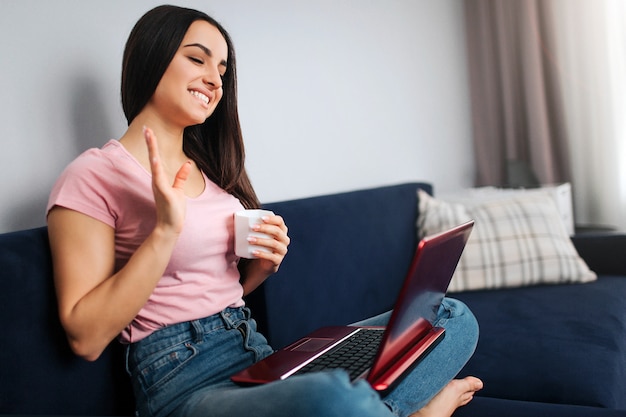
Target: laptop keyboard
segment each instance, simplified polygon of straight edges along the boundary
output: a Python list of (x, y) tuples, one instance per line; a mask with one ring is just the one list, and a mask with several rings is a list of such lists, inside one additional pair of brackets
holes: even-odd
[(327, 352), (312, 361), (296, 372), (295, 375), (311, 372), (340, 368), (346, 370), (349, 374), (351, 380), (358, 378), (362, 373), (371, 367), (373, 359), (377, 352), (381, 341), (384, 329), (368, 329), (364, 328), (351, 336)]

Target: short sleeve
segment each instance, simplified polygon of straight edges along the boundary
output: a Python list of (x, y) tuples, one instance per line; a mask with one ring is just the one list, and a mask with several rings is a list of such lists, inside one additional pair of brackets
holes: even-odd
[(116, 209), (110, 205), (114, 199), (117, 171), (109, 159), (98, 149), (90, 149), (82, 154), (67, 166), (55, 183), (51, 192), (46, 211), (46, 215), (56, 206), (67, 208), (84, 214), (103, 222), (111, 227), (115, 227), (117, 218)]

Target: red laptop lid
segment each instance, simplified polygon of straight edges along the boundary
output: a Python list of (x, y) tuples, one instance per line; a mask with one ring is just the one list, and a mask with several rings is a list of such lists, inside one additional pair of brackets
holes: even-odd
[(404, 356), (419, 356), (420, 340), (427, 339), (428, 334), (433, 332), (433, 323), (457, 265), (473, 227), (474, 222), (470, 221), (452, 229), (423, 238), (419, 244), (387, 326), (387, 330), (381, 343), (381, 348), (367, 379), (376, 388), (379, 379), (386, 374), (394, 373), (394, 367), (407, 367), (406, 360), (400, 359)]

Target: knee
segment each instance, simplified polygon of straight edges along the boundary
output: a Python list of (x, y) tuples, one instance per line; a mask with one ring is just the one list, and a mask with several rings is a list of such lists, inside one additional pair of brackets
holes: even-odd
[(447, 320), (453, 319), (466, 320), (469, 322), (476, 322), (476, 318), (468, 306), (463, 302), (457, 299), (445, 297), (442, 302), (439, 311), (439, 316)]
[(479, 331), (479, 325), (477, 319), (467, 305), (461, 301), (456, 299), (446, 297), (442, 302), (439, 313), (438, 320), (442, 320), (440, 324), (445, 328), (447, 332), (458, 334), (462, 334), (468, 341), (472, 340), (476, 343), (478, 339)]
[(463, 302), (457, 299), (445, 296), (442, 301), (441, 306), (451, 313), (451, 315), (462, 315), (468, 312), (471, 312), (468, 306)]

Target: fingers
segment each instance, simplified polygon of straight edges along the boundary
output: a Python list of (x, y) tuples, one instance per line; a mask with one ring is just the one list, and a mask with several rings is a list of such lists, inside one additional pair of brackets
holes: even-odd
[(271, 239), (266, 239), (258, 238), (256, 244), (260, 244), (281, 253), (286, 253), (290, 240), (288, 233), (288, 229), (281, 216), (266, 216), (262, 218), (264, 224), (256, 224), (251, 227), (256, 232), (262, 233), (271, 236)]
[[(167, 179), (163, 168), (156, 138), (153, 131), (144, 125), (143, 131), (147, 146), (149, 155), (149, 161), (154, 183), (160, 186), (165, 186), (167, 183)], [(182, 189), (191, 171), (192, 166), (191, 161), (188, 161), (184, 164), (183, 164), (176, 174), (174, 180), (172, 188)]]
[(190, 172), (191, 172), (192, 165), (190, 161), (188, 161), (184, 164), (183, 164), (177, 173), (174, 180), (173, 187), (174, 188), (182, 189), (184, 185), (184, 184), (188, 177)]
[(251, 237), (252, 241), (250, 243), (267, 248), (270, 252), (260, 251), (256, 251), (253, 255), (257, 258), (266, 260), (271, 262), (276, 270), (284, 258), (287, 253), (290, 240), (288, 233), (288, 229), (281, 216), (267, 216), (262, 219), (264, 224), (258, 224), (251, 227), (254, 231), (268, 235), (270, 238)]
[(152, 130), (144, 125), (143, 130), (144, 138), (145, 138), (148, 150), (150, 167), (153, 178), (156, 182), (161, 180), (163, 176), (163, 170), (158, 149), (158, 145), (156, 139)]
[(143, 131), (146, 144), (148, 149), (150, 169), (152, 174), (152, 185), (156, 209), (157, 225), (168, 230), (172, 230), (176, 233), (180, 233), (184, 224), (184, 220), (186, 215), (186, 198), (184, 190), (185, 183), (191, 172), (192, 164), (188, 162), (182, 165), (180, 169), (176, 172), (172, 181), (166, 171), (165, 166), (162, 162), (159, 151), (156, 137), (151, 129), (144, 127)]

